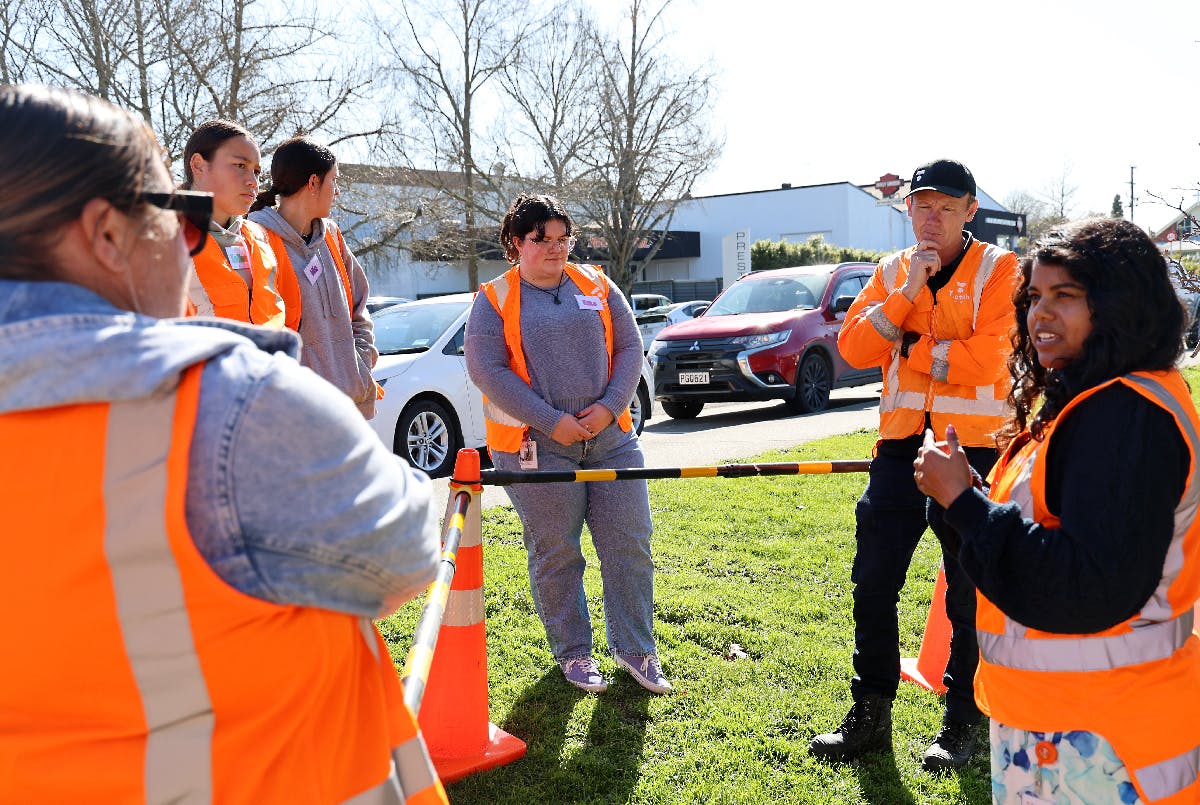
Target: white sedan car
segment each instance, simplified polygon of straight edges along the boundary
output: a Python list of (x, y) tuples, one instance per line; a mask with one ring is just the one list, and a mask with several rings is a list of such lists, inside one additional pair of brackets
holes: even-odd
[[(481, 392), (468, 376), (464, 354), (465, 326), (475, 294), (460, 293), (386, 307), (373, 316), (376, 344), (381, 355), (372, 373), (386, 394), (377, 404), (375, 417), (369, 422), (383, 442), (411, 464), (436, 478), (451, 473), (459, 448), (472, 447), (484, 452), (486, 444)], [(631, 407), (638, 434), (649, 417), (653, 395), (653, 380), (648, 361), (643, 360), (641, 379)]]

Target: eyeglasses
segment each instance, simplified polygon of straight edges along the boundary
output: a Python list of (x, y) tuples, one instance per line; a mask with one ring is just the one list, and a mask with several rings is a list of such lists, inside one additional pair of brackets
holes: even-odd
[(528, 237), (524, 238), (525, 242), (544, 248), (548, 249), (555, 246), (562, 247), (569, 251), (571, 250), (576, 242), (575, 236), (567, 236), (556, 238), (534, 238)]
[(190, 256), (198, 255), (204, 248), (213, 212), (213, 195), (207, 192), (179, 190), (168, 193), (144, 192), (135, 197), (135, 201), (148, 203), (160, 209), (174, 211), (178, 218)]

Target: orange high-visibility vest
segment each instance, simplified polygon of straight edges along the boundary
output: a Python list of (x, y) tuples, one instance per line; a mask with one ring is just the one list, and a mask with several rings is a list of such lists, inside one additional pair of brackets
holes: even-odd
[[(302, 315), (302, 299), (299, 281), (282, 238), (273, 230), (263, 227), (281, 270), (277, 274), (277, 287), (284, 304), (286, 315), (285, 323), (288, 328), (298, 332)], [(351, 282), (340, 248), (345, 246), (342, 234), (330, 221), (325, 221), (324, 241), (331, 254), (339, 274), (344, 289), (351, 320), (354, 314), (354, 301)]]
[(185, 517), (189, 451), (195, 422), (203, 363), (187, 369), (178, 387), (145, 399), (55, 407), (0, 415), (0, 499), (6, 522), (0, 565), (0, 625), (10, 656), (0, 667), (0, 802), (147, 802), (298, 803), (372, 802), (445, 803), (446, 799), (412, 718), (384, 642), (370, 620), (322, 609), (269, 603), (234, 590), (215, 574), (193, 543)]
[(1041, 443), (1027, 437), (1013, 442), (992, 473), (991, 499), (1020, 505), (1024, 517), (1054, 529), (1061, 523), (1045, 506), (1046, 460), (1055, 428), (1082, 400), (1111, 383), (1121, 382), (1174, 416), (1191, 454), (1191, 471), (1175, 515), (1175, 532), (1165, 560), (1161, 581), (1141, 611), (1124, 622), (1096, 634), (1070, 635), (1042, 632), (1011, 620), (982, 594), (978, 594), (977, 631), (981, 657), (975, 681), (977, 701), (982, 711), (1003, 724), (1028, 731), (1088, 730), (1105, 737), (1128, 768), (1141, 800), (1158, 805), (1195, 805), (1200, 799), (1200, 640), (1193, 632), (1193, 608), (1200, 596), (1200, 521), (1195, 516), (1200, 500), (1200, 476), (1195, 463), (1200, 456), (1200, 421), (1182, 376), (1174, 371), (1133, 373), (1080, 393), (1046, 428)]
[(207, 308), (211, 306), (213, 316), (282, 329), (285, 322), (284, 304), (276, 289), (276, 257), (268, 244), (264, 230), (256, 223), (243, 219), (241, 223), (241, 235), (250, 260), (251, 282), (249, 286), (238, 272), (232, 268), (224, 249), (211, 237), (207, 238), (203, 250), (192, 258), (196, 273), (206, 299), (189, 300), (188, 314), (207, 313)]
[[(519, 266), (514, 266), (499, 278), (481, 285), (481, 289), (503, 320), (505, 339), (508, 349), (510, 367), (526, 384), (533, 385), (524, 354), (520, 323), (520, 283)], [(528, 429), (527, 425), (488, 401), (485, 394), (483, 398), (487, 446), (492, 450), (517, 453)], [(607, 300), (609, 287), (596, 267), (567, 263), (564, 268), (566, 274), (580, 289), (583, 295), (599, 297), (603, 303), (599, 312), (605, 335), (610, 377), (614, 352), (612, 319)], [(616, 420), (620, 428), (627, 432), (632, 429), (632, 416), (627, 407)]]
[[(995, 446), (992, 434), (1004, 424), (1009, 412), (1007, 397), (1011, 383), (1006, 361), (1012, 349), (1009, 334), (1014, 318), (1012, 295), (1020, 278), (1015, 255), (990, 244), (973, 241), (950, 281), (935, 297), (926, 285), (911, 304), (900, 291), (908, 275), (909, 262), (915, 246), (881, 260), (869, 282), (848, 311), (838, 338), (839, 350), (846, 361), (857, 368), (882, 367), (884, 384), (880, 402), (880, 438), (897, 440), (923, 432), (926, 411), (939, 439), (944, 437), (946, 424), (954, 424), (962, 444), (969, 446)], [(905, 330), (928, 336), (911, 348), (908, 358), (900, 357), (900, 343)]]

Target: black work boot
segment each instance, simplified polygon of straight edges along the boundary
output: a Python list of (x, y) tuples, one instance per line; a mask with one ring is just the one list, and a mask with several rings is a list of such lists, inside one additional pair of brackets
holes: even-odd
[(892, 700), (878, 695), (867, 695), (854, 703), (836, 732), (818, 735), (812, 739), (809, 749), (811, 755), (819, 758), (845, 761), (852, 760), (867, 752), (891, 749), (891, 721)]
[(933, 742), (923, 756), (922, 765), (925, 770), (933, 772), (958, 769), (966, 765), (976, 745), (976, 722), (955, 721), (945, 716), (942, 726)]

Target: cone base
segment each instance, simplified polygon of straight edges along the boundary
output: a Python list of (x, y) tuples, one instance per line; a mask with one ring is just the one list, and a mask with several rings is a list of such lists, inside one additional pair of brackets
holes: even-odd
[(526, 755), (526, 743), (493, 724), (489, 723), (488, 727), (489, 737), (488, 743), (478, 752), (468, 755), (449, 757), (432, 756), (432, 761), (439, 776), (443, 783), (450, 783), (476, 772), (488, 770), (514, 761)]
[(918, 669), (918, 658), (902, 658), (900, 662), (901, 672), (901, 678), (936, 694), (941, 695), (945, 693), (947, 689), (942, 683), (940, 678), (935, 681), (931, 681)]

